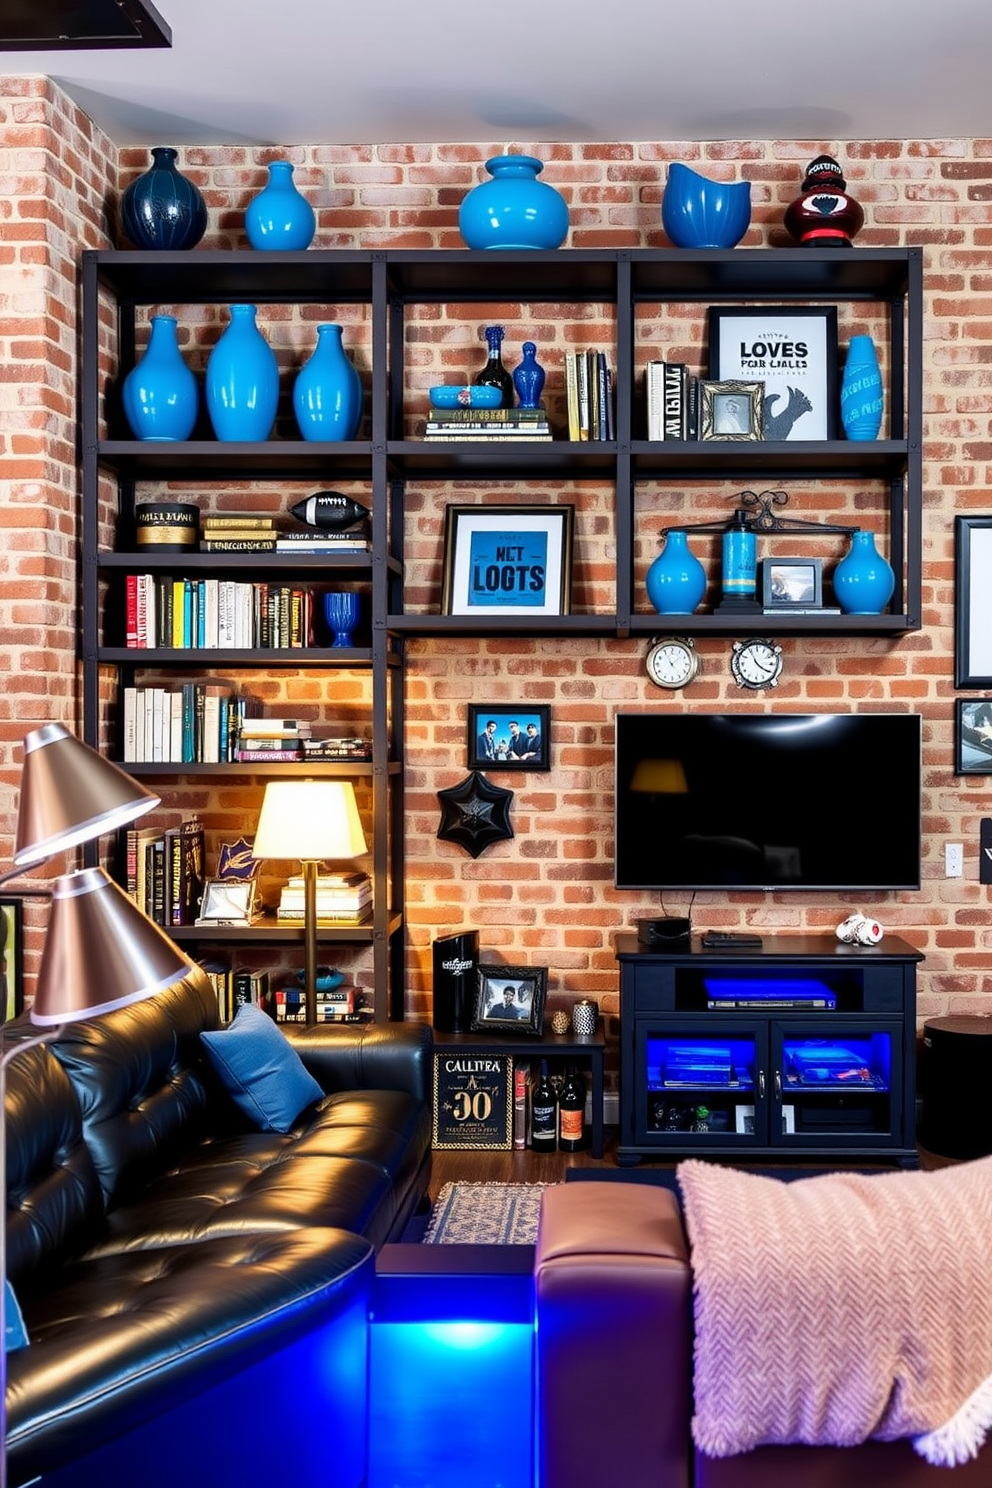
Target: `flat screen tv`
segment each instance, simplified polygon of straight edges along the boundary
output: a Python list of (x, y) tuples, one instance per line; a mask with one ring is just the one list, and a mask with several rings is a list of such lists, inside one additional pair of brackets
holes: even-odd
[(913, 714), (826, 714), (666, 713), (617, 714), (615, 736), (615, 883), (618, 888), (646, 890), (824, 890), (875, 892), (919, 888), (921, 844), (921, 719)]

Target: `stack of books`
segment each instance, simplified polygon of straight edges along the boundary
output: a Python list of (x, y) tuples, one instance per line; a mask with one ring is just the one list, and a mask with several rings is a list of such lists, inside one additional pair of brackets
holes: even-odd
[[(316, 910), (318, 922), (342, 926), (358, 925), (368, 918), (372, 904), (372, 888), (369, 876), (361, 870), (349, 873), (334, 873), (318, 876), (316, 890)], [(282, 890), (277, 915), (280, 922), (302, 923), (304, 919), (304, 878), (300, 876), (290, 879)]]
[(303, 758), (303, 744), (311, 738), (312, 728), (308, 721), (290, 718), (268, 717), (248, 717), (242, 720), (237, 745), (236, 758), (238, 762), (263, 763), (291, 762)]
[[(331, 990), (318, 990), (316, 994), (317, 1022), (344, 1021), (363, 1021), (366, 1016), (364, 1009), (365, 997), (363, 991), (355, 986), (342, 985)], [(268, 1010), (274, 1013), (275, 1021), (281, 1023), (302, 1023), (306, 1021), (305, 991), (301, 986), (288, 986), (276, 990)]]
[(587, 350), (567, 354), (565, 360), (566, 397), (570, 441), (601, 441), (615, 439), (615, 432), (613, 403), (613, 374), (607, 363), (605, 351)]
[(373, 757), (371, 740), (356, 736), (318, 738), (305, 738), (301, 740), (303, 758), (309, 760), (349, 760), (365, 762), (371, 761)]
[(339, 553), (351, 555), (369, 552), (371, 546), (365, 528), (357, 528), (341, 533), (330, 532), (313, 526), (306, 526), (281, 531), (274, 543), (274, 548), (277, 553), (306, 554), (316, 553), (323, 554)]
[(201, 517), (201, 529), (200, 550), (206, 552), (274, 551), (282, 522), (279, 517), (271, 515), (260, 515), (236, 514), (232, 515), (205, 515)]
[(648, 440), (692, 440), (698, 438), (698, 379), (691, 375), (686, 363), (650, 360), (645, 371), (646, 384), (647, 434)]
[(466, 407), (447, 409), (432, 409), (425, 427), (425, 440), (452, 441), (477, 439), (485, 441), (550, 441), (552, 436), (546, 412), (543, 408), (486, 409)]

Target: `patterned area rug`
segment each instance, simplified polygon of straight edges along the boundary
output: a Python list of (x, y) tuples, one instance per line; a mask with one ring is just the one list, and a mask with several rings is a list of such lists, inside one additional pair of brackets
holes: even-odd
[(472, 1183), (448, 1183), (442, 1188), (434, 1205), (422, 1243), (447, 1244), (534, 1244), (536, 1240), (542, 1191), (548, 1184)]

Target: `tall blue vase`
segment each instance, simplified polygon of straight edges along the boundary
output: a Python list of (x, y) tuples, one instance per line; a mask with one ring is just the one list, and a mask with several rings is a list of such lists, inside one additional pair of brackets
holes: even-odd
[(317, 326), (317, 346), (297, 376), (293, 390), (293, 407), (299, 429), (304, 440), (338, 442), (352, 439), (357, 431), (362, 413), (363, 390), (360, 376), (344, 350), (341, 325), (328, 323)]
[(882, 380), (876, 353), (872, 338), (867, 335), (856, 335), (851, 337), (842, 380), (841, 393), (841, 416), (846, 438), (855, 441), (868, 441), (877, 439), (881, 425), (884, 399)]
[(288, 161), (275, 161), (268, 164), (269, 178), (267, 185), (250, 201), (245, 214), (245, 228), (250, 245), (257, 250), (303, 250), (309, 246), (315, 234), (316, 220), (312, 207), (292, 181), (294, 166)]
[(511, 374), (519, 406), (526, 409), (537, 409), (541, 407), (540, 401), (546, 377), (545, 369), (536, 361), (536, 344), (528, 340), (522, 344), (523, 358)]
[(539, 159), (525, 155), (504, 155), (490, 158), (484, 165), (492, 179), (476, 186), (464, 197), (459, 210), (459, 231), (470, 249), (555, 249), (565, 240), (569, 227), (567, 203), (556, 189), (537, 179), (544, 166)]
[(177, 150), (170, 147), (153, 147), (153, 164), (145, 173), (129, 184), (122, 195), (120, 207), (122, 227), (129, 240), (138, 248), (157, 250), (183, 250), (193, 248), (205, 234), (208, 216), (203, 195), (193, 182), (179, 172), (176, 166)]
[(260, 442), (269, 438), (275, 418), (278, 400), (278, 369), (275, 356), (256, 325), (256, 306), (247, 304), (230, 305), (231, 321), (209, 356), (206, 373), (206, 399), (209, 414), (217, 439), (226, 442)]
[(706, 573), (702, 564), (690, 550), (685, 532), (681, 530), (669, 530), (663, 551), (650, 566), (645, 577), (645, 583), (649, 599), (659, 614), (691, 614), (702, 600), (706, 590)]
[(874, 534), (870, 531), (857, 529), (851, 535), (851, 546), (847, 555), (838, 563), (833, 575), (833, 585), (835, 597), (842, 612), (859, 615), (880, 615), (892, 596), (895, 581), (892, 567), (877, 551)]
[(122, 386), (122, 400), (125, 414), (133, 434), (138, 440), (183, 441), (190, 437), (196, 422), (198, 411), (198, 390), (196, 378), (181, 356), (177, 341), (175, 316), (154, 315), (151, 320), (151, 335), (143, 357), (127, 375)]

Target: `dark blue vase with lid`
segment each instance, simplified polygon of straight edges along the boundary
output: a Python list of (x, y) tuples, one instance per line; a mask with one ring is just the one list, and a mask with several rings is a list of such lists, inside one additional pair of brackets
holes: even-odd
[(293, 407), (299, 429), (304, 440), (338, 442), (353, 439), (360, 423), (363, 399), (363, 390), (360, 376), (343, 348), (343, 326), (329, 323), (317, 326), (317, 346), (297, 376), (293, 390)]
[(198, 390), (196, 378), (183, 359), (178, 347), (175, 316), (155, 315), (151, 321), (151, 336), (144, 356), (126, 376), (122, 390), (124, 412), (133, 434), (139, 440), (164, 441), (183, 441), (189, 438), (195, 425), (198, 412)]
[(255, 305), (235, 304), (230, 307), (231, 321), (209, 356), (206, 374), (206, 398), (208, 410), (217, 440), (228, 442), (261, 442), (267, 440), (274, 424), (278, 401), (278, 368), (275, 356), (257, 327)]
[(546, 377), (545, 371), (536, 360), (536, 344), (528, 340), (522, 344), (522, 360), (514, 370), (512, 376), (519, 406), (526, 409), (537, 409), (541, 407), (540, 401)]
[(245, 216), (245, 230), (252, 248), (259, 250), (303, 250), (309, 246), (315, 234), (316, 220), (312, 207), (292, 181), (294, 166), (289, 161), (273, 161), (268, 165), (269, 179), (267, 184), (249, 204)]
[(201, 240), (206, 229), (208, 217), (205, 201), (197, 186), (176, 168), (177, 150), (170, 147), (153, 147), (153, 164), (146, 172), (128, 185), (122, 196), (120, 205), (122, 226), (127, 237), (136, 247), (153, 250), (183, 250), (192, 248)]

